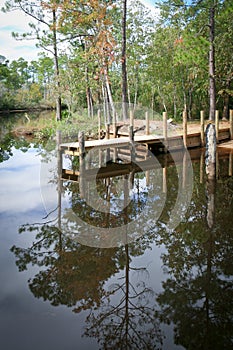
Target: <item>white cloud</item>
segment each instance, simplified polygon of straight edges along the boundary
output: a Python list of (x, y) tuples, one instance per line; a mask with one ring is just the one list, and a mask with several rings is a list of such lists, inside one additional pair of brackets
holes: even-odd
[[(0, 55), (4, 56), (11, 61), (16, 60), (21, 57), (28, 61), (33, 60), (37, 58), (37, 54), (39, 51), (35, 45), (36, 41), (32, 40), (28, 41), (29, 40), (18, 41), (13, 38), (11, 34), (13, 31), (21, 33), (30, 31), (28, 24), (28, 17), (20, 11), (13, 11), (6, 13), (0, 12)], [(4, 6), (5, 0), (0, 0), (0, 10)]]
[(140, 0), (140, 2), (150, 10), (153, 16), (157, 18), (159, 16), (160, 10), (157, 8), (156, 8), (155, 4), (155, 0)]
[[(35, 45), (37, 41), (33, 40), (28, 40), (18, 41), (14, 39), (11, 34), (13, 31), (21, 33), (30, 31), (29, 25), (28, 27), (29, 18), (19, 10), (17, 11), (13, 11), (6, 13), (0, 12), (0, 55), (4, 56), (11, 61), (16, 60), (22, 57), (26, 60), (29, 61), (37, 59), (37, 55), (41, 50), (37, 49)], [(157, 16), (159, 12), (155, 7), (155, 0), (141, 0), (142, 3), (149, 8), (154, 16)], [(0, 0), (0, 9), (4, 6), (5, 0)]]

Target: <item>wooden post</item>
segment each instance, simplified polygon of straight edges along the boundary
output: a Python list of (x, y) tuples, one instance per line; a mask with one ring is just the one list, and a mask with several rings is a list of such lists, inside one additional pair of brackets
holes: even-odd
[(216, 173), (216, 179), (218, 179), (220, 170), (219, 163), (219, 159), (218, 152), (216, 152), (216, 167), (215, 165)]
[(80, 156), (82, 156), (83, 159), (85, 155), (85, 139), (84, 132), (82, 131), (80, 131), (78, 135), (79, 147), (79, 152)]
[(167, 151), (167, 145), (168, 147), (167, 142), (167, 112), (163, 112), (163, 134), (164, 142), (165, 150), (165, 154)]
[(98, 139), (101, 139), (101, 112), (98, 108), (98, 115), (97, 113), (98, 117)]
[(216, 172), (216, 138), (215, 125), (211, 123), (210, 125), (209, 123), (206, 129), (206, 173), (208, 177), (208, 179), (215, 178)]
[(130, 121), (129, 132), (129, 136), (130, 142), (133, 142), (134, 140), (134, 117), (133, 112), (134, 111), (130, 110)]
[(185, 148), (187, 148), (187, 112), (185, 109), (183, 112), (183, 143)]
[(216, 141), (218, 144), (219, 134), (219, 110), (216, 110), (215, 113), (215, 123), (216, 137)]
[(163, 182), (162, 191), (163, 193), (167, 193), (167, 166), (165, 165), (166, 166), (162, 169), (163, 171)]
[(185, 189), (187, 181), (187, 151), (184, 151), (183, 158), (183, 167), (182, 171), (183, 169), (182, 176), (182, 185), (183, 189)]
[(233, 137), (233, 110), (230, 110), (230, 138), (232, 141)]
[(201, 147), (204, 147), (205, 143), (205, 139), (204, 128), (204, 111), (202, 111), (200, 112), (200, 116), (201, 132)]
[(108, 163), (111, 159), (111, 154), (110, 149), (111, 148), (107, 147), (106, 152), (106, 157), (105, 164), (109, 164)]
[(202, 185), (203, 181), (203, 174), (204, 176), (203, 172), (204, 160), (204, 151), (202, 151), (200, 159), (200, 182)]
[(150, 184), (150, 172), (148, 169), (145, 173), (146, 177), (146, 186), (149, 186)]
[(215, 125), (211, 123), (207, 125), (206, 132), (206, 169), (207, 179), (206, 184), (207, 206), (207, 215), (206, 217), (208, 226), (211, 230), (214, 224), (215, 206), (215, 199), (216, 167), (216, 136)]
[(145, 113), (146, 128), (146, 135), (149, 135), (150, 134), (149, 123), (149, 114), (147, 110)]
[(232, 172), (233, 174), (232, 169), (232, 165), (233, 161), (232, 163), (233, 158), (233, 154), (231, 152), (229, 155), (229, 176), (232, 176)]
[(58, 229), (61, 230), (61, 220), (62, 194), (62, 189), (63, 185), (62, 178), (62, 170), (63, 166), (62, 161), (63, 159), (62, 154), (62, 150), (60, 149), (61, 137), (61, 131), (57, 131), (56, 134), (56, 138), (57, 154), (58, 158), (57, 158), (58, 176), (58, 187), (57, 185), (58, 191)]
[(85, 197), (85, 142), (84, 133), (85, 132), (81, 131), (78, 136), (79, 146), (79, 156), (80, 169), (79, 187), (81, 199)]
[(116, 111), (114, 111), (113, 114), (113, 137), (116, 138), (117, 136), (116, 120)]
[(106, 125), (106, 139), (109, 139), (110, 137), (110, 125), (108, 122)]

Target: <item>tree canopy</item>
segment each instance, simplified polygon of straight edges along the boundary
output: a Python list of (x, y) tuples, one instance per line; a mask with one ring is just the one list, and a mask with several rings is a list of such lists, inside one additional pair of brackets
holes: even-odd
[(93, 0), (88, 2), (84, 1), (49, 0), (43, 1), (8, 0), (5, 4), (5, 12), (18, 8), (29, 16), (30, 31), (21, 35), (14, 33), (16, 40), (36, 38), (41, 53), (37, 61), (27, 62), (22, 58), (11, 62), (1, 55), (0, 66), (0, 109), (40, 104), (56, 107), (59, 120), (61, 104), (65, 104), (71, 115), (80, 107), (87, 107), (89, 115), (93, 115), (93, 105), (107, 104), (111, 115), (115, 112), (115, 102), (123, 102), (133, 106), (140, 104), (161, 113), (165, 109), (174, 119), (179, 119), (183, 110), (187, 110), (189, 118), (196, 118), (203, 108), (212, 119), (216, 108), (223, 117), (228, 117), (229, 110), (233, 105), (233, 48), (232, 41), (233, 31), (232, 20), (233, 6), (231, 0), (193, 1), (167, 0), (157, 2), (159, 16), (155, 16), (139, 1), (134, 2)]

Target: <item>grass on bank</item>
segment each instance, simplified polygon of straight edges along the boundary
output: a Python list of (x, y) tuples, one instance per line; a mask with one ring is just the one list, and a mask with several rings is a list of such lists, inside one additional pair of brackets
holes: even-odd
[(98, 124), (97, 117), (89, 118), (86, 114), (82, 114), (78, 113), (71, 117), (67, 115), (66, 111), (63, 111), (62, 120), (57, 122), (55, 119), (55, 112), (48, 113), (41, 113), (39, 117), (35, 118), (30, 116), (26, 113), (19, 119), (17, 123), (14, 127), (12, 131), (13, 135), (19, 136), (32, 137), (38, 140), (48, 139), (55, 135), (56, 131), (61, 131), (62, 139), (77, 140), (79, 131), (84, 131), (87, 136), (95, 137), (98, 132)]

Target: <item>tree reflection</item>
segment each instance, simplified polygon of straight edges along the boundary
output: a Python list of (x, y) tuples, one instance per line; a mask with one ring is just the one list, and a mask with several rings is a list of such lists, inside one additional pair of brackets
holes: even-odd
[(130, 261), (129, 246), (125, 245), (124, 249), (125, 253), (125, 275), (119, 278), (119, 282), (111, 286), (111, 295), (117, 296), (117, 302), (111, 302), (111, 298), (105, 298), (97, 311), (92, 311), (87, 319), (87, 325), (85, 333), (86, 336), (97, 338), (99, 343), (103, 349), (160, 349), (163, 342), (163, 337), (160, 329), (160, 325), (157, 311), (154, 304), (155, 292), (146, 286), (145, 282), (139, 279), (135, 285), (131, 281), (131, 272), (146, 273), (146, 270), (141, 268), (136, 269), (130, 267)]
[[(166, 271), (170, 277), (163, 284), (164, 292), (157, 296), (157, 300), (161, 307), (161, 319), (166, 323), (174, 322), (175, 343), (183, 346), (187, 349), (232, 349), (233, 322), (233, 285), (232, 281), (233, 263), (233, 243), (232, 238), (233, 229), (229, 222), (232, 214), (233, 193), (229, 190), (233, 183), (232, 177), (230, 183), (218, 183), (217, 191), (213, 188), (214, 182), (207, 183), (207, 188), (196, 184), (195, 188), (199, 190), (194, 195), (191, 205), (187, 214), (188, 220), (184, 222), (173, 232), (161, 231), (160, 243), (164, 243), (168, 252), (162, 257)], [(207, 193), (208, 199), (204, 198)], [(214, 201), (212, 195), (216, 196)], [(212, 207), (215, 202), (215, 208)]]
[[(130, 267), (132, 257), (141, 255), (148, 245), (148, 237), (141, 242), (140, 248), (137, 244), (126, 245), (120, 248), (103, 249), (83, 246), (62, 234), (58, 228), (50, 223), (43, 225), (25, 225), (21, 227), (20, 232), (35, 232), (35, 240), (30, 247), (24, 248), (13, 246), (12, 251), (16, 257), (16, 263), (20, 271), (26, 270), (30, 264), (38, 267), (38, 272), (28, 281), (30, 289), (34, 296), (49, 301), (53, 306), (64, 305), (72, 308), (73, 312), (78, 313), (89, 309), (89, 314), (86, 319), (84, 336), (97, 338), (96, 339), (103, 349), (155, 349), (160, 348), (163, 340), (159, 324), (158, 313), (155, 302), (155, 292), (145, 283), (147, 272), (145, 268)], [(106, 281), (113, 281), (110, 287)]]
[(103, 292), (102, 288), (105, 280), (118, 271), (120, 267), (121, 259), (117, 252), (110, 249), (100, 250), (81, 245), (73, 241), (62, 235), (60, 230), (55, 226), (45, 225), (40, 226), (34, 225), (24, 225), (20, 231), (37, 231), (35, 241), (31, 246), (26, 248), (12, 247), (12, 251), (15, 255), (17, 259), (16, 263), (20, 271), (26, 270), (29, 264), (38, 265), (39, 271), (29, 282), (30, 289), (37, 298), (41, 297), (45, 300), (49, 300), (52, 305), (59, 305), (76, 306), (76, 303), (80, 301), (83, 309), (91, 307), (95, 305), (99, 305)]

